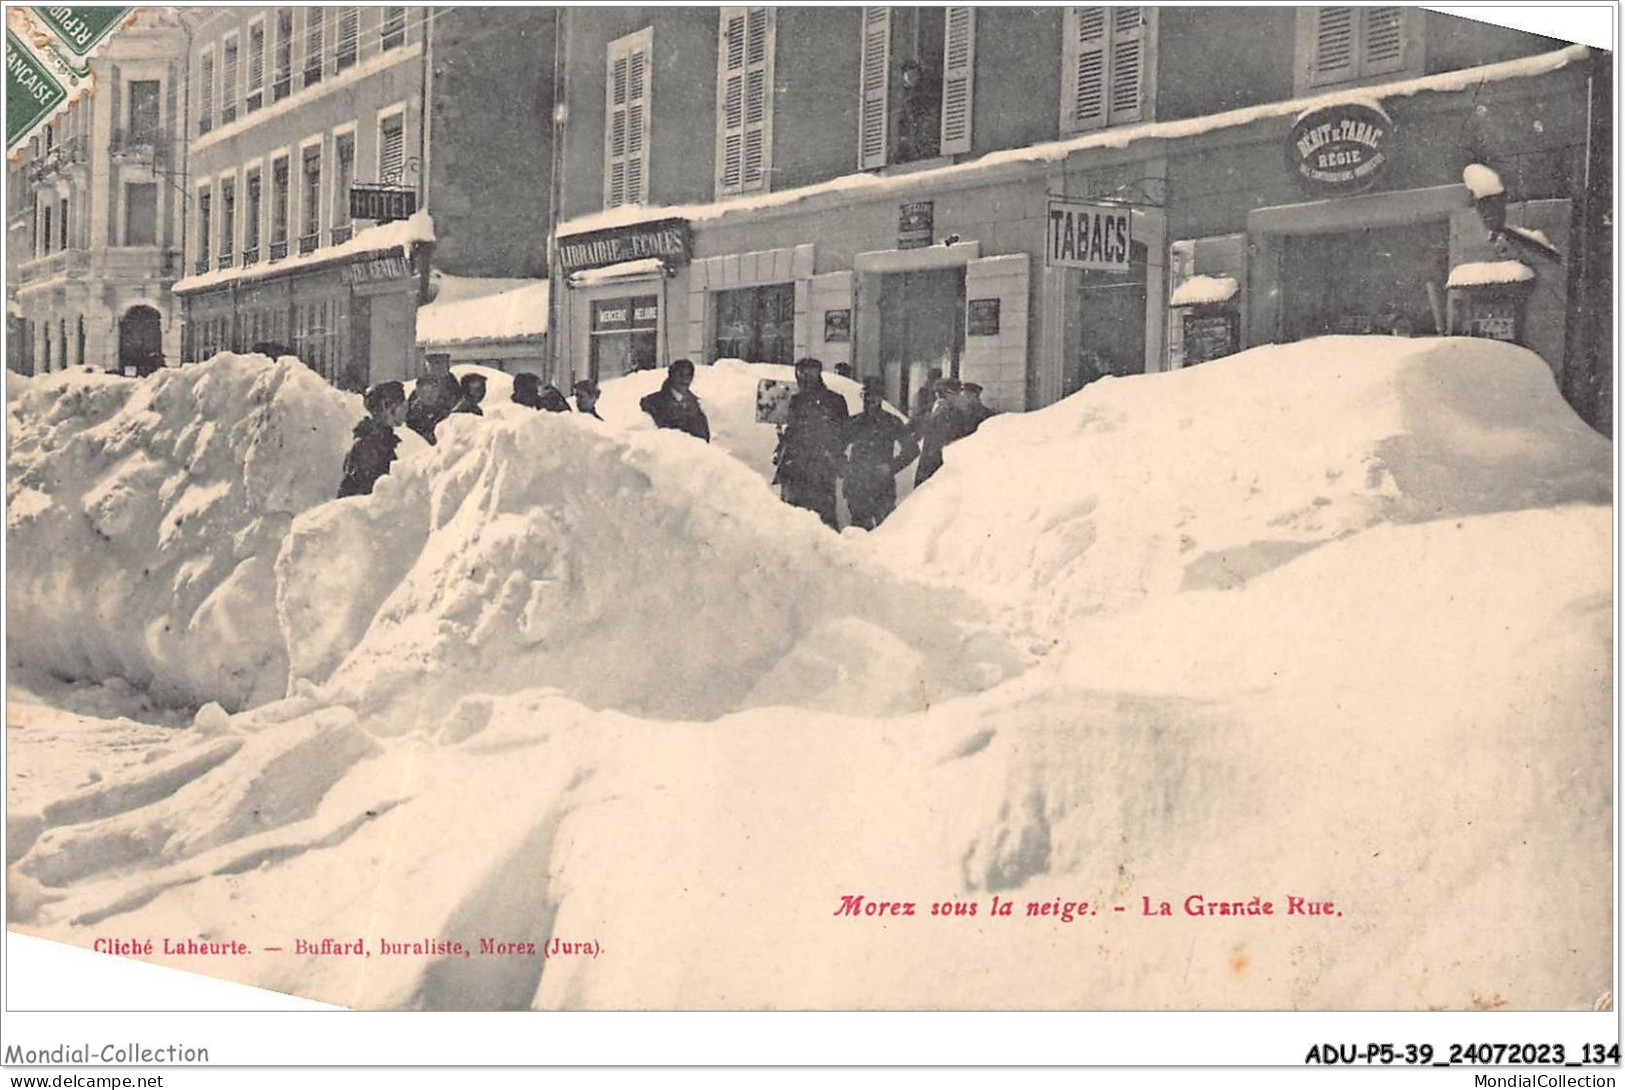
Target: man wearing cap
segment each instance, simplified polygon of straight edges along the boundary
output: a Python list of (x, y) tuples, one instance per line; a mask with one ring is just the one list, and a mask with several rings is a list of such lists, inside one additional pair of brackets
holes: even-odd
[(370, 494), (377, 480), (388, 472), (396, 456), (399, 438), (393, 430), (405, 420), (405, 395), (403, 385), (395, 380), (373, 385), (364, 396), (364, 405), (369, 415), (358, 423), (353, 432), (354, 442), (344, 461), (342, 477), (338, 492), (340, 498)]
[(709, 423), (699, 400), (692, 390), (696, 367), (690, 359), (682, 358), (673, 361), (668, 368), (665, 380), (660, 389), (640, 399), (640, 406), (651, 418), (658, 428), (680, 430), (706, 442), (710, 441)]
[(842, 462), (842, 434), (848, 419), (848, 410), (844, 397), (829, 388), (822, 379), (822, 361), (808, 357), (796, 361), (795, 374), (798, 390), (790, 399), (788, 417), (775, 458), (778, 468), (773, 481), (781, 485), (781, 496), (786, 503), (814, 511), (832, 529), (837, 529), (836, 488)]
[(883, 407), (881, 381), (872, 377), (864, 379), (862, 412), (848, 421), (841, 441), (845, 460), (843, 472), (844, 490), (853, 525), (872, 531), (890, 514), (896, 503), (895, 475), (919, 456), (919, 446), (906, 425)]
[(978, 383), (962, 383), (960, 395), (956, 402), (956, 407), (963, 416), (963, 430), (959, 438), (973, 434), (987, 418), (996, 414), (981, 402), (982, 387)]
[(943, 378), (936, 385), (937, 400), (915, 425), (920, 442), (921, 451), (916, 473), (915, 485), (919, 486), (931, 477), (943, 465), (943, 448), (965, 433), (965, 417), (956, 404), (962, 395), (960, 383), (954, 378)]

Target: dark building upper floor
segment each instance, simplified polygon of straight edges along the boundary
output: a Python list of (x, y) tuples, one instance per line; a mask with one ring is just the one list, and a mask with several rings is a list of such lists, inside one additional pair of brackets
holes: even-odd
[(567, 119), (561, 216), (565, 219), (624, 204), (677, 205), (787, 190), (858, 172), (901, 172), (958, 162), (1102, 129), (1176, 120), (1531, 56), (1563, 46), (1549, 38), (1413, 7), (1147, 7), (931, 8), (775, 7), (567, 9), (564, 18)]

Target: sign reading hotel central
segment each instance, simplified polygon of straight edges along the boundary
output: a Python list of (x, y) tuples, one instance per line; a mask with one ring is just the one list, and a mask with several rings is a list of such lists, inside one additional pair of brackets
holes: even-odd
[(1393, 125), (1384, 112), (1372, 105), (1356, 102), (1348, 102), (1323, 107), (1305, 114), (1293, 125), (1289, 138), (1288, 161), (1313, 192), (1328, 196), (1359, 192), (1372, 186), (1385, 173), (1391, 157)]
[(564, 275), (641, 259), (658, 258), (670, 264), (685, 264), (689, 260), (690, 244), (689, 222), (683, 219), (667, 219), (561, 237), (557, 242)]
[(1050, 267), (1121, 271), (1129, 271), (1131, 255), (1131, 210), (1126, 206), (1081, 203), (1052, 200), (1048, 204), (1046, 252), (1046, 265)]

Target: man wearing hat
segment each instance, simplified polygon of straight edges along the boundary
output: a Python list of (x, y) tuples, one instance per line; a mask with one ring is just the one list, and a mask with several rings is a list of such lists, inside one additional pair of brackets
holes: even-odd
[(963, 416), (963, 430), (959, 438), (973, 434), (988, 417), (994, 415), (993, 411), (981, 402), (983, 387), (975, 383), (962, 383), (960, 395), (956, 402), (956, 407)]
[(863, 381), (863, 410), (848, 421), (842, 438), (844, 491), (853, 525), (872, 531), (890, 514), (896, 503), (895, 475), (919, 456), (919, 446), (906, 425), (883, 407), (881, 380), (871, 377)]
[(396, 456), (399, 439), (394, 429), (404, 421), (406, 402), (403, 384), (397, 381), (387, 381), (373, 386), (365, 393), (363, 404), (369, 415), (358, 423), (353, 432), (354, 442), (344, 461), (342, 477), (338, 492), (340, 498), (370, 494), (377, 480), (388, 472)]
[(842, 463), (841, 442), (848, 416), (846, 399), (828, 387), (822, 379), (822, 361), (809, 357), (796, 360), (794, 372), (798, 390), (790, 399), (787, 424), (783, 429), (775, 459), (778, 468), (773, 481), (781, 486), (781, 497), (786, 503), (813, 511), (832, 529), (838, 529), (836, 490)]
[(914, 483), (919, 486), (931, 477), (943, 465), (943, 448), (964, 434), (965, 417), (956, 404), (962, 395), (960, 382), (952, 378), (943, 378), (935, 385), (936, 401), (916, 424), (921, 450)]

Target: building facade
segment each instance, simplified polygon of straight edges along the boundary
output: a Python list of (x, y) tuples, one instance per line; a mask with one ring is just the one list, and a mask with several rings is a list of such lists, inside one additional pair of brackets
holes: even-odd
[(8, 327), (13, 340), (8, 365), (31, 374), (82, 366), (143, 375), (180, 357), (180, 323), (170, 288), (181, 273), (185, 210), (185, 158), (186, 28), (168, 9), (145, 9), (91, 61), (96, 94), (81, 96), (29, 143), (8, 167)]
[[(1464, 332), (1515, 339), (1539, 352), (1579, 411), (1601, 427), (1609, 382), (1607, 255), (1594, 250), (1613, 181), (1599, 152), (1610, 119), (1611, 56), (1537, 36), (1414, 8), (617, 8), (567, 14), (563, 55), (567, 78), (554, 334), (560, 377), (730, 356), (779, 361), (809, 354), (883, 379), (894, 403), (906, 403), (932, 368), (983, 384), (987, 402), (1005, 410), (1046, 406), (1099, 376), (1183, 367), (1253, 345), (1331, 333)], [(1498, 199), (1463, 183), (1472, 165), (1504, 184)], [(1522, 266), (1499, 281), (1474, 272)]]

